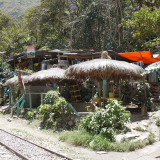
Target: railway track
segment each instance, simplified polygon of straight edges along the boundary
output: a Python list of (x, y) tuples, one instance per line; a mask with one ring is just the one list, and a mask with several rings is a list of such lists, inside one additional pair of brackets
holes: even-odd
[[(67, 160), (73, 160), (73, 159), (66, 156), (55, 151), (53, 151), (51, 150), (36, 144), (32, 142), (18, 136), (2, 129), (0, 129), (0, 145), (4, 146), (7, 149), (16, 155), (20, 158), (24, 160), (62, 160), (60, 159)], [(29, 148), (28, 152), (27, 149), (27, 148)]]

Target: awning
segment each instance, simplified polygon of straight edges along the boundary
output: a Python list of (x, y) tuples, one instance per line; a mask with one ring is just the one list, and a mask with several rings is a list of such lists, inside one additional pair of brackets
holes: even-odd
[(141, 51), (139, 52), (132, 52), (122, 53), (118, 53), (118, 55), (119, 55), (130, 60), (138, 62), (141, 61), (145, 64), (150, 64), (160, 61), (160, 55), (154, 55), (154, 57), (151, 51)]

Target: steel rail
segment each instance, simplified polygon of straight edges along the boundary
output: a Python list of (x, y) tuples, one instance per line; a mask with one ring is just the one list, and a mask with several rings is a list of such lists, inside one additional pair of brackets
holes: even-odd
[(1, 142), (0, 141), (0, 145), (3, 146), (8, 150), (19, 157), (20, 158), (22, 158), (24, 160), (30, 160), (18, 152), (14, 150), (5, 144)]
[[(0, 131), (2, 131), (8, 134), (18, 138), (27, 142), (42, 149), (48, 152), (56, 155), (62, 158), (64, 158), (68, 160), (75, 160), (71, 158), (57, 152), (53, 151), (41, 146), (36, 144), (32, 142), (22, 138), (16, 135), (2, 129), (0, 129)], [(27, 160), (29, 159), (25, 159), (25, 158), (24, 156), (24, 160)], [(1, 142), (0, 141), (0, 143), (1, 143)], [(19, 153), (18, 152), (18, 154), (19, 154)]]

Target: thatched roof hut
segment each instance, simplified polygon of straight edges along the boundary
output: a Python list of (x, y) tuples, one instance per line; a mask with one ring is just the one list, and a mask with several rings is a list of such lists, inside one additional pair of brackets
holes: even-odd
[[(14, 77), (13, 77), (9, 79), (5, 82), (5, 86), (12, 86), (18, 84), (18, 76)], [(24, 82), (27, 76), (22, 76), (22, 79)]]
[[(5, 86), (12, 86), (18, 84), (18, 78), (20, 77), (16, 76), (14, 77), (13, 77), (9, 79), (5, 82)], [(31, 72), (27, 72), (22, 70), (16, 70), (16, 72), (22, 77), (23, 83), (25, 81), (26, 83), (26, 77), (32, 74)]]
[(56, 68), (52, 68), (47, 70), (42, 70), (35, 73), (29, 76), (27, 76), (26, 80), (25, 78), (25, 83), (37, 83), (52, 82), (58, 82), (63, 80), (67, 80), (68, 78), (68, 80), (70, 79), (65, 76), (65, 71), (64, 69)]
[(105, 80), (103, 79), (110, 80), (116, 80), (129, 78), (133, 77), (135, 79), (143, 79), (143, 76), (140, 74), (144, 72), (144, 69), (139, 66), (127, 62), (114, 60), (108, 59), (94, 59), (94, 60), (83, 62), (82, 63), (71, 66), (66, 70), (66, 76), (74, 78), (85, 78), (89, 77), (97, 80), (100, 81)]

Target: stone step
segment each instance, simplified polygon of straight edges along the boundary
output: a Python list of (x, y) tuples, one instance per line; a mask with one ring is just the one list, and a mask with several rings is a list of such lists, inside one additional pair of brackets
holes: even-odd
[(7, 106), (9, 105), (5, 106), (1, 106), (0, 109), (0, 113), (4, 113), (2, 114), (6, 113), (10, 113), (11, 111), (11, 106)]

